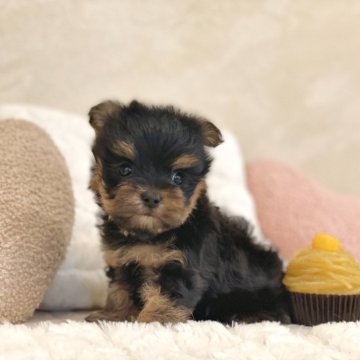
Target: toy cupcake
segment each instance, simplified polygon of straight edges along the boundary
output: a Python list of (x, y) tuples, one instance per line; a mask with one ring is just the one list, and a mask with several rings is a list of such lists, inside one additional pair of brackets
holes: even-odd
[(360, 320), (360, 264), (352, 255), (344, 250), (340, 242), (336, 239), (328, 235), (320, 234), (313, 239), (311, 248), (304, 249), (295, 255), (289, 264), (283, 282), (290, 293), (292, 305), (294, 322), (308, 326), (328, 322), (351, 321)]

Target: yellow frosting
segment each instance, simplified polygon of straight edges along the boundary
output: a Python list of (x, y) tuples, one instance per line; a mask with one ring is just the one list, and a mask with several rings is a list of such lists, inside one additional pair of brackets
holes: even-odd
[(313, 239), (311, 248), (304, 249), (296, 254), (289, 264), (283, 282), (291, 292), (297, 292), (319, 294), (336, 294), (341, 295), (360, 294), (360, 264), (351, 254), (343, 250), (341, 243), (335, 238), (325, 234), (320, 234)]
[(326, 234), (319, 234), (313, 239), (312, 244), (312, 248), (315, 249), (333, 251), (337, 251), (343, 249), (339, 240)]

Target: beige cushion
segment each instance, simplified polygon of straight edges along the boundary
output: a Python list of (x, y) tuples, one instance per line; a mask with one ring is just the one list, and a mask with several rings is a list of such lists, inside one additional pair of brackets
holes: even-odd
[(21, 120), (5, 120), (0, 122), (0, 320), (8, 320), (12, 322), (21, 322), (29, 318), (40, 303), (61, 262), (64, 257), (67, 245), (70, 239), (74, 215), (74, 204), (71, 184), (67, 168), (63, 158), (50, 138), (42, 129), (31, 123)]

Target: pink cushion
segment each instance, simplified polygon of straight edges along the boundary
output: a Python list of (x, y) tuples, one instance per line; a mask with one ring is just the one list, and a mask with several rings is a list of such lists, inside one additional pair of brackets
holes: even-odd
[(275, 161), (263, 160), (250, 163), (247, 170), (249, 187), (254, 197), (261, 226), (266, 237), (270, 239), (285, 259), (289, 259), (298, 250), (309, 245), (312, 238), (319, 233), (327, 233), (340, 239), (344, 245), (344, 247), (359, 259), (360, 255), (360, 199), (348, 197), (329, 190), (290, 167)]

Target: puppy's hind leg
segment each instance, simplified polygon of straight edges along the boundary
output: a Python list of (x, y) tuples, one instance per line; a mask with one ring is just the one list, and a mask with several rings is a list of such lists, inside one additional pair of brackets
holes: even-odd
[(202, 303), (202, 313), (206, 312), (206, 319), (219, 321), (225, 323), (239, 322), (250, 323), (265, 321), (275, 321), (286, 324), (291, 322), (288, 297), (285, 291), (282, 287), (273, 288), (269, 287), (256, 290), (235, 290), (226, 294), (220, 294), (215, 298)]

